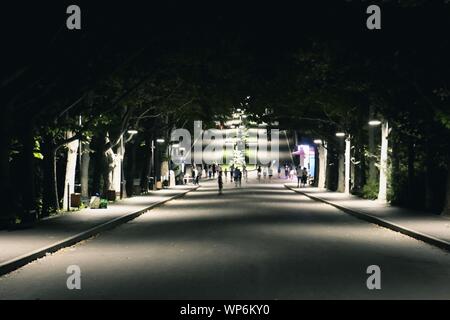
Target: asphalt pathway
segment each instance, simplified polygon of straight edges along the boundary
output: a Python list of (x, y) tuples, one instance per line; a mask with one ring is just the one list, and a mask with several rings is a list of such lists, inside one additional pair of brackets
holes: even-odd
[[(447, 252), (401, 234), (357, 219), (328, 205), (314, 201), (284, 188), (282, 180), (256, 182), (252, 180), (237, 188), (227, 180), (223, 195), (218, 196), (215, 181), (205, 182), (201, 188), (151, 211), (126, 224), (34, 262), (14, 272), (0, 278), (0, 299), (9, 299), (251, 299), (450, 299), (450, 257)], [(369, 290), (366, 285), (367, 269), (372, 264), (381, 268), (381, 290)], [(81, 290), (68, 290), (66, 269), (72, 265), (80, 266), (81, 274)]]

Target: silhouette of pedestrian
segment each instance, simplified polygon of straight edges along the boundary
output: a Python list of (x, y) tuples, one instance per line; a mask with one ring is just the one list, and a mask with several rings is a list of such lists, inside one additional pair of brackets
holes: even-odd
[(223, 192), (223, 186), (222, 171), (219, 171), (218, 176), (218, 181), (219, 195), (222, 195), (223, 194), (222, 190)]
[(304, 167), (302, 173), (302, 183), (303, 187), (306, 187), (307, 183), (308, 176), (308, 172), (306, 168), (307, 167)]
[(300, 165), (299, 165), (296, 170), (297, 182), (297, 188), (301, 187), (300, 186), (300, 184), (302, 177), (302, 175), (303, 171)]

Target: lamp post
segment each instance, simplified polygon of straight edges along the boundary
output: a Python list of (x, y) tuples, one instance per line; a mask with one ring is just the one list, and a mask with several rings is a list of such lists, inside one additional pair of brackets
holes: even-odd
[(388, 151), (388, 136), (390, 132), (388, 121), (384, 120), (383, 121), (379, 120), (371, 120), (367, 123), (371, 126), (381, 126), (381, 151), (380, 155), (379, 176), (379, 184), (378, 201), (385, 202), (387, 201), (387, 173)]

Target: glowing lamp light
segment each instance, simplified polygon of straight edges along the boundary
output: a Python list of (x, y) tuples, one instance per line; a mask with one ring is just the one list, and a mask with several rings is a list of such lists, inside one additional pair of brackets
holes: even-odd
[(367, 123), (371, 126), (376, 126), (381, 125), (382, 122), (379, 120), (371, 120)]
[(336, 137), (345, 137), (345, 133), (343, 132), (338, 132), (334, 135), (336, 135)]
[(166, 141), (164, 139), (160, 138), (161, 139), (157, 139), (156, 142), (159, 143), (163, 143)]
[(320, 139), (315, 139), (313, 142), (316, 144), (322, 144), (322, 140)]
[(133, 135), (138, 133), (138, 131), (136, 130), (128, 130), (128, 132), (127, 130), (128, 134)]

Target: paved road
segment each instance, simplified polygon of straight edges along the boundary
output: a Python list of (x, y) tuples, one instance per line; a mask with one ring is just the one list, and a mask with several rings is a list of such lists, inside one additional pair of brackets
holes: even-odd
[[(285, 189), (281, 183), (255, 183), (236, 188), (228, 183), (224, 195), (219, 197), (212, 182), (181, 199), (173, 201), (111, 231), (30, 264), (0, 279), (0, 298), (27, 299), (127, 298), (230, 299), (255, 299), (362, 298), (367, 299), (390, 298), (450, 298), (450, 255), (444, 251), (400, 234), (356, 219), (334, 208), (314, 201)], [(82, 290), (68, 290), (66, 286), (66, 268), (70, 265), (79, 265), (82, 273)], [(366, 286), (366, 267), (375, 264), (381, 267), (381, 290), (368, 290)]]

